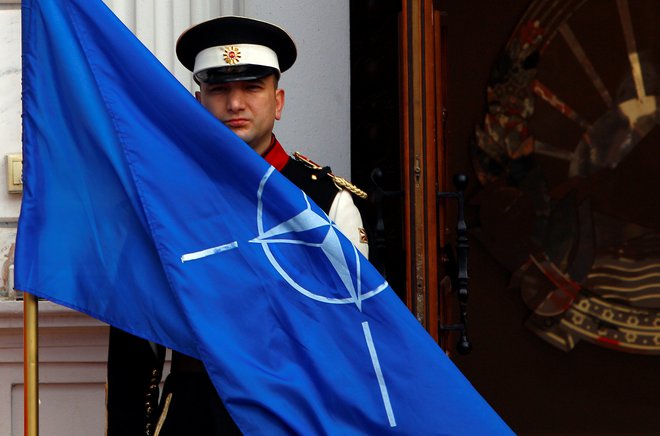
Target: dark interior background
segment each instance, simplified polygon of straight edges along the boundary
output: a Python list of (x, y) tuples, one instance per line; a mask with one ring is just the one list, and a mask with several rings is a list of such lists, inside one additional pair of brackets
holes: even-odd
[[(659, 357), (620, 353), (581, 341), (571, 352), (563, 352), (544, 342), (523, 325), (531, 312), (523, 302), (518, 289), (509, 289), (510, 273), (475, 238), (471, 238), (469, 324), (473, 350), (468, 356), (453, 356), (454, 361), (475, 387), (513, 429), (518, 434), (660, 434), (660, 361)], [(401, 6), (398, 0), (351, 0), (352, 129), (352, 178), (357, 185), (374, 190), (371, 174), (375, 167), (381, 168), (384, 177), (376, 180), (384, 190), (395, 192), (401, 189), (398, 96), (397, 55), (397, 21)], [(467, 193), (470, 199), (479, 191), (470, 159), (470, 145), (474, 138), (475, 126), (482, 123), (485, 109), (485, 89), (494, 63), (531, 0), (471, 0), (438, 2), (448, 19), (448, 157), (450, 173), (466, 172), (472, 181)], [(402, 290), (404, 267), (401, 237), (401, 217), (400, 198), (393, 194), (384, 200), (383, 216), (385, 249), (376, 261), (386, 268), (388, 279), (396, 289)], [(473, 210), (468, 207), (468, 224), (478, 224)], [(377, 208), (367, 206), (370, 221), (375, 223)]]

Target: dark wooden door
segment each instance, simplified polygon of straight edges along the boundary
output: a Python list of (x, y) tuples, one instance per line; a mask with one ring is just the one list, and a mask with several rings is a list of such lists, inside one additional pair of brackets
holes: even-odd
[(443, 122), (445, 117), (446, 74), (444, 18), (434, 0), (404, 0), (375, 2), (351, 2), (352, 112), (352, 157), (353, 180), (370, 188), (371, 195), (370, 217), (377, 239), (377, 251), (374, 261), (425, 329), (446, 349), (448, 337), (439, 333), (439, 325), (448, 323), (451, 311), (449, 279), (443, 265), (443, 247), (447, 244), (448, 226), (446, 222), (446, 209), (438, 200), (438, 192), (447, 189), (446, 159)]
[(436, 340), (440, 340), (439, 325), (448, 314), (448, 292), (441, 291), (444, 274), (441, 255), (447, 234), (446, 209), (439, 206), (438, 193), (446, 189), (446, 167), (443, 122), (445, 112), (446, 66), (444, 44), (443, 17), (434, 0), (402, 0), (400, 35), (401, 61), (401, 94), (402, 156), (407, 277), (406, 303), (420, 322)]

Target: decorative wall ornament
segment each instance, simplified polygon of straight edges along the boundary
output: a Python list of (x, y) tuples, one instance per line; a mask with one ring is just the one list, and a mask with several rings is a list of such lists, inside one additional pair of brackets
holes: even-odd
[(511, 286), (520, 289), (523, 300), (533, 313), (525, 324), (543, 339), (568, 352), (581, 339), (624, 352), (660, 354), (660, 190), (658, 148), (660, 144), (660, 80), (657, 73), (660, 66), (660, 10), (655, 2), (619, 0), (608, 2), (593, 0), (536, 0), (525, 13), (493, 69), (487, 90), (487, 111), (482, 125), (477, 127), (472, 162), (483, 189), (474, 200), (479, 207), (481, 226), (476, 235), (496, 258), (513, 273)]

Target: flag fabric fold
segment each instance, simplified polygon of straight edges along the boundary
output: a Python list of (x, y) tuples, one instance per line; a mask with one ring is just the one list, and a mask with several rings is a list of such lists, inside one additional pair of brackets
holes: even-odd
[(509, 429), (430, 338), (382, 278), (313, 202), (210, 115), (99, 0), (23, 0), (23, 88), (24, 194), (17, 239), (15, 287), (91, 315), (131, 333), (201, 359), (234, 420), (245, 434), (509, 434)]

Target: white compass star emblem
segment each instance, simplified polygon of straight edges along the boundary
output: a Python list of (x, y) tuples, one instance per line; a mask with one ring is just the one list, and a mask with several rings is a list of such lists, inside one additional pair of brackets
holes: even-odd
[[(270, 262), (282, 277), (295, 289), (304, 295), (315, 300), (327, 303), (336, 304), (354, 303), (358, 309), (362, 310), (362, 301), (373, 296), (388, 287), (386, 282), (377, 288), (366, 293), (362, 293), (360, 270), (360, 257), (356, 248), (352, 245), (352, 253), (348, 253), (342, 248), (339, 232), (335, 224), (326, 216), (320, 215), (313, 210), (306, 194), (302, 192), (305, 201), (306, 207), (295, 216), (264, 231), (263, 216), (263, 203), (262, 196), (265, 185), (275, 168), (271, 168), (264, 176), (259, 187), (258, 196), (257, 222), (259, 235), (249, 242), (261, 244)], [(269, 247), (270, 244), (298, 244), (320, 248), (336, 272), (350, 297), (344, 298), (330, 298), (309, 291), (293, 280), (276, 259)], [(322, 240), (308, 236), (311, 230), (321, 231), (324, 236)], [(349, 263), (354, 262), (357, 279), (354, 284)]]

